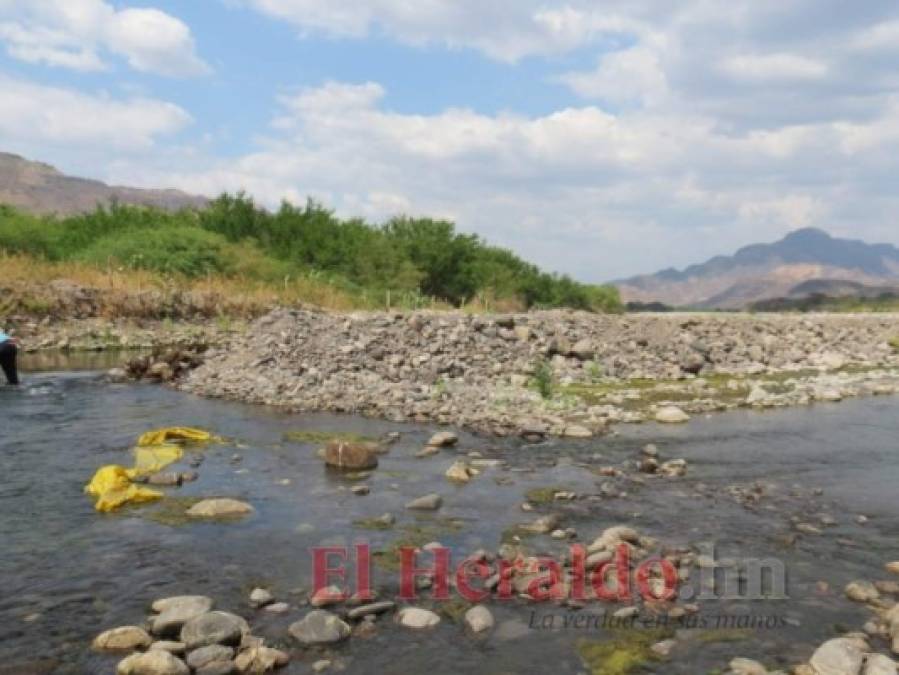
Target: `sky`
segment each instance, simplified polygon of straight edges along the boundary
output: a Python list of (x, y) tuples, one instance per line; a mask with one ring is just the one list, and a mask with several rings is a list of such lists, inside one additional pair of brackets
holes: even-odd
[(207, 195), (244, 189), (266, 207), (313, 197), (342, 214), (381, 221), (398, 214), (443, 217), (548, 269), (591, 283), (682, 266), (813, 225), (838, 235), (899, 244), (897, 172), (899, 168), (899, 4), (892, 0), (502, 0), (0, 0), (0, 149), (52, 164), (68, 173), (142, 187), (172, 187)]

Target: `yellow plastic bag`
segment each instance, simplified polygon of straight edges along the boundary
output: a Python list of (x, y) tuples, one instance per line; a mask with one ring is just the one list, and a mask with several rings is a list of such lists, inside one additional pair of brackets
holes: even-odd
[(101, 512), (111, 512), (126, 503), (142, 503), (161, 499), (164, 495), (158, 491), (136, 485), (131, 482), (130, 470), (118, 465), (107, 465), (99, 469), (85, 489), (86, 493), (97, 498), (95, 509)]
[(169, 465), (180, 460), (183, 456), (183, 450), (175, 445), (157, 445), (159, 446), (138, 447), (134, 449), (135, 466), (128, 470), (129, 478), (157, 473)]
[(138, 443), (138, 447), (162, 445), (171, 440), (180, 440), (192, 442), (207, 442), (213, 440), (213, 436), (209, 432), (199, 429), (183, 427), (171, 427), (147, 432), (140, 436)]

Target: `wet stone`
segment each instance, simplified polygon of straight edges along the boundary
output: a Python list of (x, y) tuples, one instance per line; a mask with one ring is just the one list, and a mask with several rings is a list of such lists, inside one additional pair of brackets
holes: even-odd
[(379, 614), (393, 610), (397, 605), (392, 601), (380, 601), (359, 606), (348, 611), (346, 616), (351, 620), (357, 620), (365, 617), (369, 615), (374, 615)]
[(242, 618), (230, 613), (219, 611), (213, 611), (193, 618), (184, 625), (181, 631), (181, 641), (187, 645), (188, 651), (209, 645), (239, 645), (244, 634), (249, 633), (249, 628), (246, 622)]
[(215, 644), (206, 646), (192, 651), (187, 655), (186, 661), (189, 666), (194, 669), (199, 669), (214, 662), (223, 661), (231, 661), (234, 656), (234, 650), (230, 647)]
[(165, 636), (178, 634), (183, 625), (189, 620), (211, 610), (213, 605), (212, 599), (204, 596), (178, 596), (157, 600), (151, 607), (160, 614), (152, 619), (152, 632), (157, 635)]
[(132, 654), (119, 663), (116, 671), (117, 675), (189, 675), (190, 670), (186, 664), (169, 652), (158, 650), (154, 650), (143, 653)]
[(436, 493), (432, 493), (418, 498), (411, 501), (406, 504), (406, 508), (412, 510), (438, 510), (442, 505), (442, 497)]
[(148, 647), (152, 642), (150, 635), (142, 628), (135, 626), (123, 626), (102, 632), (93, 640), (92, 647), (98, 651), (132, 651)]
[(459, 439), (456, 433), (445, 431), (443, 432), (439, 432), (433, 435), (429, 441), (427, 446), (434, 447), (450, 447), (456, 445)]
[(251, 593), (249, 597), (249, 602), (252, 607), (259, 608), (274, 602), (274, 597), (268, 590), (260, 588), (255, 588)]
[(440, 623), (440, 616), (434, 612), (425, 609), (412, 607), (407, 607), (399, 611), (397, 617), (397, 622), (408, 628), (417, 629), (424, 629), (431, 628)]
[(186, 514), (191, 517), (204, 518), (225, 518), (242, 516), (250, 513), (254, 511), (252, 506), (239, 500), (228, 498), (215, 498), (211, 499), (205, 499), (195, 504), (187, 510)]
[(324, 610), (313, 610), (301, 620), (296, 622), (289, 627), (289, 633), (297, 640), (303, 644), (310, 645), (335, 643), (343, 640), (350, 636), (351, 631), (350, 626), (343, 621), (337, 616)]

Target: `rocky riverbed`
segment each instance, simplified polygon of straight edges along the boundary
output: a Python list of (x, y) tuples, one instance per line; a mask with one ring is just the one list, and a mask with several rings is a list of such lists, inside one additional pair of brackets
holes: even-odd
[[(752, 409), (698, 418), (688, 425), (630, 425), (606, 437), (587, 439), (490, 438), (458, 430), (331, 414), (285, 414), (280, 410), (186, 395), (170, 388), (111, 384), (97, 373), (35, 373), (22, 389), (0, 389), (11, 424), (0, 437), (0, 468), (4, 475), (0, 580), (15, 590), (0, 603), (0, 673), (161, 673), (348, 672), (516, 673), (549, 671), (574, 675), (735, 673), (866, 675), (895, 672), (897, 585), (896, 444), (899, 398), (882, 397), (760, 414)], [(545, 557), (561, 563), (563, 591), (569, 584), (573, 543), (590, 551), (584, 567), (608, 564), (620, 545), (628, 548), (634, 567), (660, 556), (676, 568), (678, 595), (662, 602), (639, 593), (616, 602), (564, 597), (538, 603), (531, 594), (545, 585), (530, 565)], [(164, 498), (100, 515), (82, 487), (101, 464), (131, 465), (133, 439), (156, 427), (191, 424), (215, 431), (216, 441), (184, 448), (183, 459), (148, 481)], [(450, 600), (437, 600), (433, 577), (419, 577), (417, 599), (399, 597), (399, 549), (415, 547), (423, 567), (442, 545), (457, 563), (468, 556), (486, 565), (490, 593), (480, 601), (466, 600), (451, 586)], [(334, 599), (315, 591), (312, 548), (370, 544), (374, 598)], [(785, 599), (773, 584), (761, 600), (752, 593), (728, 592), (728, 573), (747, 578), (756, 560), (780, 561), (787, 574)], [(511, 599), (494, 586), (502, 561), (513, 562)], [(713, 566), (719, 578), (711, 598), (698, 595)], [(359, 588), (352, 572), (346, 580), (350, 594)], [(662, 587), (654, 568), (649, 588)]]
[(338, 314), (276, 309), (207, 354), (205, 364), (190, 373), (180, 385), (185, 391), (303, 411), (348, 412), (397, 421), (437, 422), (499, 435), (520, 435), (537, 440), (547, 435), (582, 438), (600, 434), (613, 423), (651, 420), (674, 423), (687, 421), (692, 415), (741, 407), (775, 407), (837, 401), (852, 396), (890, 394), (899, 391), (899, 318), (895, 315), (764, 315), (730, 314), (604, 315), (562, 311), (486, 317), (442, 312)]

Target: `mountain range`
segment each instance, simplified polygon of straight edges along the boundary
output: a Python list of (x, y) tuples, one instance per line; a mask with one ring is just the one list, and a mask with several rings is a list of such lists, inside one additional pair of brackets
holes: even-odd
[(623, 301), (641, 303), (660, 302), (670, 306), (706, 309), (742, 309), (762, 300), (777, 298), (799, 298), (813, 295), (873, 297), (882, 293), (899, 292), (899, 248), (889, 244), (870, 244), (857, 240), (837, 238), (820, 229), (806, 228), (792, 232), (775, 243), (749, 245), (740, 249), (733, 256), (717, 256), (703, 263), (690, 266), (682, 270), (668, 269), (656, 273), (613, 282), (620, 289)]
[(0, 203), (5, 203), (32, 213), (68, 215), (92, 210), (99, 205), (107, 205), (114, 201), (125, 204), (153, 206), (169, 210), (176, 210), (183, 207), (200, 207), (209, 202), (206, 198), (185, 193), (178, 190), (142, 189), (108, 185), (99, 181), (65, 175), (50, 165), (27, 160), (17, 155), (0, 152)]

